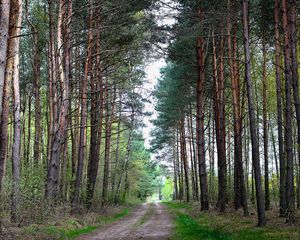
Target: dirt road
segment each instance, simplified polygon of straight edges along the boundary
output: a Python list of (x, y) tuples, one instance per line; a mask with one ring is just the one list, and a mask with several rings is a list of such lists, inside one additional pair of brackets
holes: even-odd
[(87, 235), (83, 235), (76, 240), (124, 240), (122, 239), (131, 240), (139, 239), (150, 240), (163, 240), (169, 239), (171, 231), (172, 225), (170, 216), (166, 209), (162, 204), (158, 203), (145, 203), (128, 216), (121, 220), (107, 227), (105, 227)]

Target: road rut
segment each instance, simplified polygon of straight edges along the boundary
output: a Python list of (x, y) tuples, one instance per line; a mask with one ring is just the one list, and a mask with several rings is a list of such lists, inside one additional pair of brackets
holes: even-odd
[(160, 203), (156, 202), (157, 203), (146, 203), (137, 208), (133, 213), (121, 220), (108, 226), (85, 235), (80, 236), (77, 240), (124, 240), (122, 239), (131, 240), (141, 239), (148, 240), (165, 240), (170, 239), (172, 224), (170, 215), (164, 206)]

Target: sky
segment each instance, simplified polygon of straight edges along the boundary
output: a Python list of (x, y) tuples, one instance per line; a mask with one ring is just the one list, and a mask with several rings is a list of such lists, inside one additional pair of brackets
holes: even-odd
[(150, 133), (153, 128), (153, 123), (152, 125), (151, 120), (153, 120), (156, 118), (157, 114), (155, 110), (155, 102), (152, 96), (151, 97), (151, 93), (154, 89), (158, 79), (160, 76), (160, 69), (165, 66), (165, 62), (163, 58), (161, 58), (154, 61), (152, 61), (147, 65), (145, 70), (147, 75), (146, 80), (143, 87), (144, 90), (147, 95), (145, 96), (149, 96), (149, 103), (146, 103), (145, 106), (144, 111), (146, 112), (150, 112), (153, 114), (150, 116), (145, 116), (144, 119), (144, 124), (146, 125), (143, 129), (143, 136), (145, 140), (145, 145), (148, 149), (150, 146)]
[[(160, 76), (160, 69), (164, 67), (166, 64), (164, 56), (162, 56), (156, 59), (150, 59), (146, 66), (145, 71), (147, 75), (145, 82), (143, 86), (144, 91), (147, 97), (149, 96), (149, 103), (145, 104), (145, 112), (150, 112), (153, 114), (150, 116), (145, 116), (143, 120), (145, 125), (146, 125), (143, 130), (143, 136), (145, 140), (145, 146), (150, 149), (150, 142), (151, 140), (150, 133), (154, 126), (150, 121), (156, 118), (157, 114), (155, 110), (155, 101), (151, 95), (157, 83)], [(171, 0), (162, 0), (163, 4), (161, 5), (160, 9), (155, 12), (153, 12), (157, 19), (156, 20), (158, 25), (168, 25), (170, 26), (176, 23), (174, 16), (178, 13), (173, 9), (168, 8), (167, 6), (175, 6), (177, 1)], [(167, 48), (167, 45), (160, 45), (164, 48)]]

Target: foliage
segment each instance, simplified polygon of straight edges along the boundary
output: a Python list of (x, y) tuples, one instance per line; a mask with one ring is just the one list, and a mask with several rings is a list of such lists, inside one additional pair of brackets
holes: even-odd
[(162, 193), (163, 201), (171, 201), (173, 197), (174, 183), (173, 179), (169, 177), (168, 176), (164, 182), (164, 185), (162, 189)]

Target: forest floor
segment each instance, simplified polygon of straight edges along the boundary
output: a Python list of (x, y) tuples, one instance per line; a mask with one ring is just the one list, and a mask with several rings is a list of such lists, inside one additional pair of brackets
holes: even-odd
[(228, 209), (226, 213), (220, 213), (213, 209), (203, 212), (199, 210), (200, 208), (199, 204), (187, 204), (179, 202), (168, 202), (163, 204), (165, 204), (172, 215), (174, 220), (174, 231), (171, 238), (173, 240), (286, 240), (291, 239), (296, 240), (300, 239), (300, 216), (298, 211), (297, 216), (297, 224), (293, 225), (287, 225), (284, 218), (278, 218), (278, 211), (266, 211), (267, 221), (267, 226), (262, 228), (256, 226), (257, 221), (254, 209), (251, 209), (251, 214), (248, 218), (243, 216), (242, 212), (238, 212)]
[(157, 202), (153, 203), (146, 203), (138, 207), (136, 210), (126, 217), (115, 223), (111, 224), (111, 225), (88, 234), (80, 236), (77, 240), (113, 240), (122, 239), (133, 240), (137, 239), (152, 240), (156, 240), (170, 239), (172, 224), (170, 215), (166, 207), (160, 203)]
[(250, 208), (250, 217), (244, 217), (241, 211), (237, 212), (228, 208), (226, 213), (220, 213), (212, 208), (208, 211), (200, 211), (199, 203), (191, 203), (176, 202), (165, 202), (161, 203), (157, 202), (115, 207), (105, 207), (94, 212), (80, 213), (71, 216), (49, 218), (46, 224), (33, 224), (21, 227), (9, 228), (12, 234), (8, 235), (0, 235), (0, 239), (11, 240), (19, 239), (24, 240), (68, 240), (72, 239), (83, 240), (133, 240), (137, 239), (152, 240), (231, 240), (279, 240), (300, 239), (300, 211), (297, 212), (297, 224), (293, 225), (287, 225), (284, 218), (278, 218), (278, 211), (267, 211), (267, 226), (262, 228), (256, 227), (256, 220), (255, 209)]
[(34, 223), (29, 223), (29, 221), (23, 221), (21, 225), (8, 224), (9, 220), (7, 219), (4, 229), (0, 235), (0, 240), (67, 240), (74, 239), (80, 235), (94, 231), (97, 229), (106, 227), (119, 220), (124, 218), (138, 207), (135, 205), (128, 205), (124, 206), (108, 206), (104, 208), (94, 209), (94, 211), (88, 212), (80, 211), (76, 214), (69, 215), (69, 210), (64, 208), (62, 209), (57, 209), (53, 215), (49, 214), (48, 218), (38, 220), (37, 215), (31, 221)]

